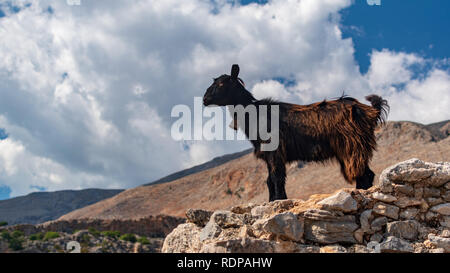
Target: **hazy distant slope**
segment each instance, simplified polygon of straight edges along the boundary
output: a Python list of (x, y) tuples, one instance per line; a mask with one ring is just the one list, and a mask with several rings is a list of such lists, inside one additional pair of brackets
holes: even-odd
[[(143, 186), (127, 190), (113, 197), (65, 215), (60, 219), (98, 218), (105, 219), (126, 219), (143, 217), (148, 215), (165, 214), (177, 216), (184, 216), (186, 208), (193, 208), (220, 209), (243, 203), (253, 202), (257, 203), (267, 201), (268, 197), (265, 180), (267, 175), (265, 164), (261, 161), (254, 158), (253, 154), (246, 154), (241, 157), (209, 169), (189, 175), (168, 183)], [(378, 149), (373, 158), (371, 166), (377, 176), (374, 181), (378, 181), (378, 175), (385, 168), (400, 161), (416, 157), (426, 161), (450, 161), (450, 143), (449, 132), (450, 120), (426, 126), (411, 122), (389, 122), (383, 127), (377, 130)], [(295, 163), (288, 167), (288, 177), (286, 185), (288, 197), (304, 199), (315, 193), (329, 193), (341, 188), (351, 186), (344, 181), (340, 174), (337, 164), (325, 164), (309, 163), (300, 168)]]
[(111, 197), (123, 191), (123, 190), (86, 189), (77, 191), (72, 190), (68, 190), (52, 192), (37, 192), (29, 194), (28, 195), (0, 201), (0, 221), (5, 221), (11, 224), (27, 223), (32, 224), (40, 223), (56, 219), (62, 215), (72, 211)]

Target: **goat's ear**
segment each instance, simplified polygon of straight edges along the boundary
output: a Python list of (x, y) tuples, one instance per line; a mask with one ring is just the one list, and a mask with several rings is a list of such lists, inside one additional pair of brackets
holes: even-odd
[(237, 78), (239, 74), (239, 70), (240, 70), (238, 65), (237, 64), (233, 64), (232, 67), (231, 72), (231, 76), (233, 79), (237, 79)]

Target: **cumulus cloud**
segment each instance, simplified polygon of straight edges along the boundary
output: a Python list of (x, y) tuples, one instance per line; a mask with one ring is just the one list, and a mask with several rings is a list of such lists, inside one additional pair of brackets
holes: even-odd
[[(0, 141), (2, 153), (0, 160), (1, 183), (11, 188), (13, 196), (33, 191), (37, 186), (52, 190), (67, 188), (101, 187), (108, 188), (137, 186), (184, 167), (203, 162), (217, 155), (241, 150), (250, 146), (246, 141), (202, 141), (176, 142), (170, 138), (171, 110), (175, 104), (193, 105), (193, 96), (202, 96), (212, 78), (228, 72), (232, 63), (241, 64), (241, 76), (257, 98), (267, 96), (302, 104), (338, 96), (344, 91), (360, 99), (369, 93), (376, 92), (388, 98), (392, 107), (391, 118), (430, 122), (445, 119), (448, 107), (449, 73), (419, 55), (387, 51), (373, 52), (369, 72), (362, 76), (354, 59), (353, 40), (341, 38), (339, 11), (351, 4), (352, 0), (274, 0), (264, 5), (252, 4), (243, 6), (225, 1), (186, 0), (142, 1), (82, 1), (81, 6), (69, 6), (63, 1), (34, 0), (26, 1), (14, 0), (11, 5), (19, 7), (20, 12), (8, 12), (0, 20), (0, 95), (0, 127), (6, 130), (8, 138)], [(416, 67), (431, 64), (432, 69), (417, 73)]]

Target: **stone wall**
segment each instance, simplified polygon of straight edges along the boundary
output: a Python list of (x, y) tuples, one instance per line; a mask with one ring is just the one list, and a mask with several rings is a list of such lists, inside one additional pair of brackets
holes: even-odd
[(378, 185), (368, 190), (343, 189), (331, 195), (312, 195), (309, 200), (282, 200), (261, 204), (250, 204), (234, 207), (228, 211), (222, 210), (213, 212), (202, 210), (189, 210), (186, 214), (188, 222), (180, 225), (165, 238), (162, 252), (224, 252), (231, 253), (256, 252), (260, 253), (287, 252), (416, 252), (450, 252), (450, 162), (428, 163), (414, 158), (388, 168), (382, 172)]

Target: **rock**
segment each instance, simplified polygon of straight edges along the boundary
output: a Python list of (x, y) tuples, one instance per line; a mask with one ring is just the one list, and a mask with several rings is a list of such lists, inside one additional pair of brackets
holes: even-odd
[(353, 235), (354, 231), (359, 227), (355, 222), (355, 217), (352, 215), (339, 216), (335, 216), (331, 218), (326, 217), (325, 219), (321, 220), (315, 220), (307, 217), (305, 212), (305, 230), (304, 235), (306, 239), (314, 242), (326, 244), (341, 243), (357, 243)]
[(380, 243), (376, 241), (372, 241), (367, 244), (366, 248), (369, 253), (379, 253), (381, 252), (380, 247)]
[(446, 191), (444, 195), (442, 197), (446, 202), (450, 202), (450, 191)]
[(230, 209), (230, 211), (234, 213), (239, 214), (251, 213), (251, 210), (258, 205), (251, 203), (248, 204), (244, 205), (241, 205), (235, 206)]
[(322, 206), (323, 209), (328, 210), (333, 210), (347, 212), (352, 212), (357, 210), (357, 202), (352, 197), (350, 194), (344, 191), (340, 191), (335, 194), (317, 203)]
[(354, 232), (354, 236), (355, 240), (359, 243), (363, 243), (364, 241), (364, 231), (362, 229), (358, 229)]
[(410, 220), (415, 219), (415, 218), (419, 212), (419, 209), (415, 208), (408, 208), (402, 211), (401, 210), (400, 217), (401, 219)]
[(238, 236), (242, 238), (253, 237), (257, 237), (254, 232), (254, 231), (251, 226), (246, 225), (242, 227), (241, 227), (239, 231), (239, 235)]
[(450, 162), (439, 162), (437, 163), (426, 163), (429, 165), (434, 169), (433, 173), (431, 177), (426, 180), (427, 184), (432, 186), (435, 187), (439, 187), (450, 181)]
[(268, 206), (255, 206), (255, 207), (251, 209), (251, 215), (256, 218), (262, 218), (270, 215), (274, 213), (274, 209), (272, 207)]
[(303, 227), (304, 225), (303, 218), (297, 219), (297, 216), (291, 212), (286, 212), (284, 213), (278, 214), (270, 218), (256, 221), (253, 225), (267, 232), (273, 234), (292, 241), (299, 241), (302, 239), (304, 230)]
[(414, 185), (414, 196), (416, 199), (420, 199), (424, 197), (423, 196), (424, 188), (422, 184), (419, 183)]
[(450, 238), (445, 238), (431, 234), (428, 237), (428, 242), (429, 240), (430, 244), (438, 248), (442, 248), (444, 249), (446, 253), (450, 253)]
[(413, 220), (409, 220), (405, 221), (398, 221), (387, 223), (386, 231), (389, 236), (394, 236), (400, 238), (411, 240), (415, 240), (417, 238), (419, 231), (420, 224), (417, 221)]
[(442, 231), (439, 235), (441, 237), (446, 238), (450, 238), (450, 230), (446, 229)]
[(448, 190), (450, 190), (450, 182), (449, 182), (445, 184), (444, 188)]
[(434, 212), (438, 213), (442, 215), (449, 216), (450, 214), (450, 203), (444, 203), (446, 204), (442, 204), (432, 207), (430, 210)]
[(380, 180), (393, 182), (396, 183), (401, 182), (414, 183), (426, 180), (427, 184), (431, 186), (437, 187), (441, 186), (450, 180), (450, 163), (448, 162), (434, 163), (424, 162), (416, 158), (414, 158), (409, 160), (399, 163), (388, 168), (384, 170), (380, 176)]
[(372, 195), (372, 198), (376, 200), (388, 203), (391, 203), (398, 200), (397, 199), (395, 196), (388, 194), (386, 194), (378, 192), (374, 192)]
[(438, 218), (438, 214), (434, 212), (430, 211), (429, 211), (425, 214), (425, 218), (427, 222), (431, 222), (436, 220)]
[(444, 203), (444, 200), (441, 198), (428, 197), (427, 199), (426, 197), (426, 201), (429, 206), (434, 206)]
[(186, 224), (181, 224), (176, 228), (165, 238), (163, 246), (161, 250), (164, 253), (191, 253), (200, 251), (201, 245), (199, 238), (200, 228), (192, 223), (184, 223)]
[(370, 241), (379, 242), (381, 242), (383, 239), (383, 235), (380, 234), (380, 233), (376, 233), (374, 234), (370, 237)]
[(414, 206), (420, 206), (422, 202), (422, 201), (417, 199), (406, 197), (400, 197), (395, 203), (395, 205), (401, 208), (404, 208)]
[(414, 249), (412, 245), (408, 242), (402, 239), (392, 236), (390, 236), (386, 238), (386, 240), (381, 243), (380, 244), (380, 249), (381, 253), (413, 253)]
[(441, 222), (440, 220), (440, 225), (444, 227), (450, 228), (450, 216), (443, 216)]
[(371, 230), (375, 231), (375, 232), (383, 230), (382, 229), (382, 227), (386, 225), (388, 221), (386, 217), (379, 217), (375, 219), (374, 219), (371, 224)]
[(188, 221), (189, 222), (193, 223), (201, 227), (204, 227), (208, 222), (213, 212), (201, 209), (188, 209), (186, 212), (186, 217)]
[(372, 210), (365, 210), (365, 211), (361, 213), (360, 218), (361, 230), (362, 228), (363, 232), (368, 233), (372, 232), (370, 225), (370, 221), (373, 217), (372, 212)]
[(320, 253), (347, 253), (347, 249), (339, 245), (333, 245), (331, 246), (325, 246), (320, 248)]
[(200, 241), (204, 241), (210, 239), (217, 238), (215, 237), (219, 236), (222, 231), (222, 229), (218, 224), (213, 221), (210, 221), (201, 231), (199, 235), (199, 237)]
[(414, 189), (411, 185), (405, 184), (407, 185), (400, 185), (396, 184), (395, 186), (394, 184), (394, 189), (396, 193), (402, 193), (409, 196), (413, 196), (414, 194)]
[(422, 199), (422, 201), (420, 207), (420, 212), (423, 212), (421, 213), (428, 211), (429, 207), (429, 206), (426, 202), (426, 201)]
[(365, 245), (361, 245), (357, 244), (355, 246), (354, 244), (351, 248), (350, 247), (348, 252), (355, 253), (370, 253), (370, 252)]
[(425, 187), (423, 191), (423, 197), (440, 197), (441, 194), (439, 189), (432, 187)]
[(395, 206), (386, 204), (381, 202), (379, 202), (375, 204), (373, 208), (373, 212), (377, 214), (386, 216), (396, 220), (398, 219), (399, 212), (399, 208)]
[(443, 248), (437, 248), (435, 249), (431, 249), (430, 248), (429, 253), (445, 253), (445, 249)]
[(243, 215), (239, 214), (233, 213), (229, 211), (222, 210), (218, 210), (213, 213), (210, 218), (210, 221), (212, 221), (222, 228), (232, 228), (239, 227), (243, 225), (244, 225), (244, 219)]

